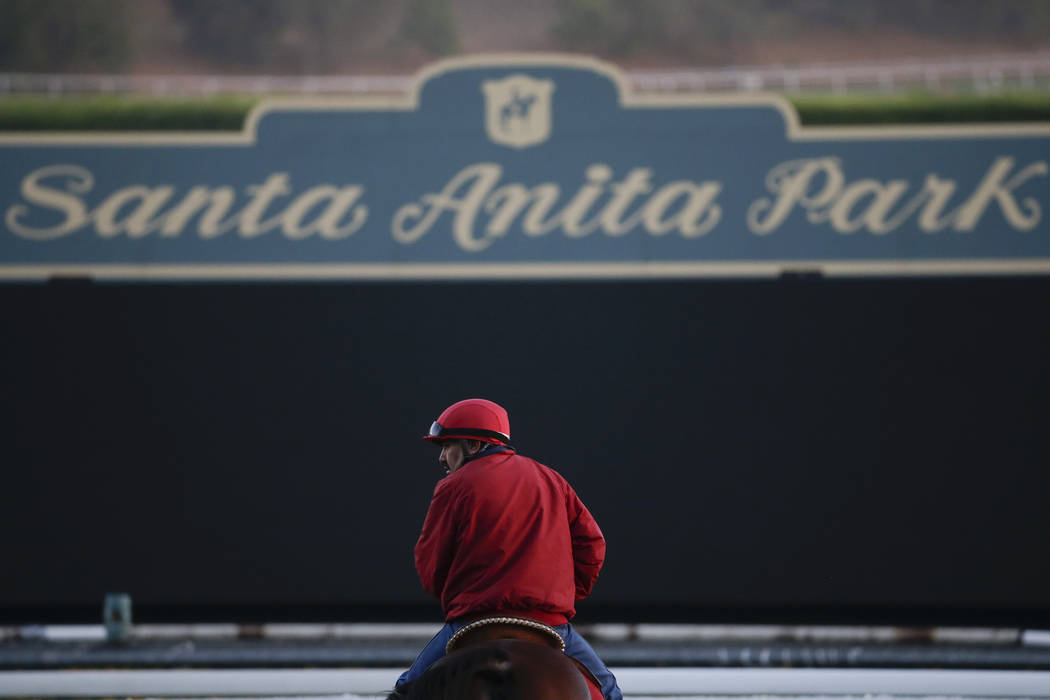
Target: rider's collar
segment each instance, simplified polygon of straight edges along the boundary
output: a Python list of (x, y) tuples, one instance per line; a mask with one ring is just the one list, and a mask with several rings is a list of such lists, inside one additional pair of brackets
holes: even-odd
[(515, 451), (513, 447), (508, 445), (488, 444), (488, 445), (475, 454), (466, 456), (464, 460), (464, 464), (470, 461), (481, 458), (505, 452), (513, 453)]

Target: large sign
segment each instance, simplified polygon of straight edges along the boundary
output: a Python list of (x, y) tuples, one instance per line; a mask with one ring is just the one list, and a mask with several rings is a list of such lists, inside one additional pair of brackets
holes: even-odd
[(519, 55), (447, 61), (423, 72), (406, 97), (332, 102), (269, 101), (253, 111), (242, 134), (0, 135), (0, 277), (9, 279), (78, 274), (117, 278), (410, 278), (764, 275), (799, 270), (839, 274), (1050, 272), (1050, 126), (813, 129), (800, 126), (791, 105), (774, 96), (633, 95), (615, 68), (589, 59)]

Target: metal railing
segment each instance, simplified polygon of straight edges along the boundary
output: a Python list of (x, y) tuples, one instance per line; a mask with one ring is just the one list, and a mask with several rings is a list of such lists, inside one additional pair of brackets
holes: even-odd
[[(936, 92), (964, 91), (988, 94), (1013, 89), (1050, 91), (1050, 51), (1023, 54), (894, 60), (788, 66), (742, 66), (710, 69), (628, 70), (624, 73), (634, 89), (641, 92), (830, 92), (834, 93), (917, 90)], [(317, 95), (384, 94), (403, 93), (414, 80), (408, 75), (288, 76), (242, 75), (112, 75), (90, 74), (0, 73), (0, 94), (68, 95), (73, 94), (138, 94), (162, 96), (202, 96), (222, 94), (280, 94)]]
[(739, 67), (709, 70), (634, 72), (629, 75), (636, 89), (653, 92), (683, 91), (696, 92), (746, 92), (753, 91), (846, 93), (875, 91), (888, 92), (922, 89), (930, 92), (961, 91), (992, 93), (1012, 89), (1034, 90), (1050, 88), (1050, 51), (1031, 54), (874, 61), (832, 64), (815, 64), (791, 67), (771, 66)]

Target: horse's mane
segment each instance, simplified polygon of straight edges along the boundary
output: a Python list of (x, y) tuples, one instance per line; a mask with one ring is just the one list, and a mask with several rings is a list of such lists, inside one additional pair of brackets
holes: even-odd
[(431, 666), (422, 676), (390, 694), (386, 700), (460, 700), (476, 697), (472, 694), (477, 688), (474, 681), (479, 680), (484, 683), (485, 694), (481, 696), (491, 700), (504, 700), (510, 695), (508, 685), (513, 681), (513, 672), (510, 657), (506, 650), (492, 646), (483, 646), (464, 650), (450, 655)]

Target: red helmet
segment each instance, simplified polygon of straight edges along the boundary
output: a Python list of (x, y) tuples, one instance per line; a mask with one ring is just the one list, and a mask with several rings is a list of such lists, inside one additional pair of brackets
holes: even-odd
[(462, 438), (497, 444), (508, 445), (510, 437), (509, 417), (505, 409), (493, 402), (482, 399), (467, 399), (456, 403), (445, 409), (431, 427), (429, 434), (422, 439), (438, 442), (453, 438)]

